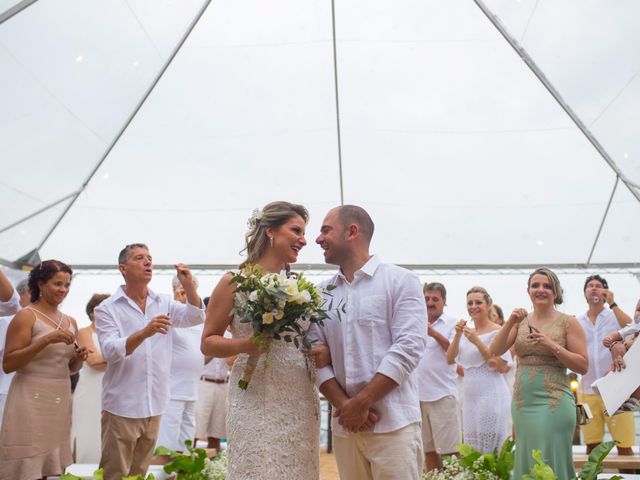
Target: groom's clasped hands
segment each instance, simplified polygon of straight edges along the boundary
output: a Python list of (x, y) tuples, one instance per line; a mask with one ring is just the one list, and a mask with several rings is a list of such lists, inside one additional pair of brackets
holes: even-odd
[(372, 430), (375, 424), (379, 419), (379, 414), (366, 402), (357, 396), (350, 398), (334, 409), (333, 416), (338, 418), (338, 423), (344, 428), (352, 433), (361, 432)]

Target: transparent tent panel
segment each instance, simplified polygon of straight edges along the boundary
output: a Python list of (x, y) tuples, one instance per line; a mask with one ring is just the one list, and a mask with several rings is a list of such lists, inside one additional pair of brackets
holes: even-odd
[(632, 0), (623, 0), (614, 4), (607, 2), (583, 2), (576, 0), (557, 2), (546, 0), (524, 0), (516, 2), (509, 0), (485, 0), (487, 5), (511, 34), (525, 49), (585, 125), (594, 135), (624, 174), (636, 184), (640, 182), (640, 60), (637, 47), (640, 42), (638, 23), (640, 16), (640, 4)]
[(0, 234), (0, 259), (11, 262), (15, 261), (31, 252), (38, 246), (55, 224), (69, 204), (71, 200), (70, 199), (39, 214), (1, 233)]
[(640, 238), (640, 204), (637, 200), (624, 185), (619, 184), (614, 197), (605, 223), (592, 259), (594, 263), (640, 262), (640, 256), (638, 252), (638, 246)]
[[(371, 212), (377, 226), (373, 249), (390, 262), (415, 264), (584, 263), (588, 257), (613, 186), (613, 172), (473, 2), (460, 0), (388, 3), (377, 0), (335, 4), (345, 202), (361, 204)], [(313, 216), (300, 262), (323, 263), (320, 249), (312, 243), (325, 212), (340, 201), (330, 4), (326, 2), (265, 1), (211, 2), (210, 6), (152, 94), (86, 189), (42, 249), (43, 256), (57, 256), (76, 264), (114, 264), (118, 249), (132, 241), (149, 241), (157, 263), (237, 264), (248, 217), (254, 208), (281, 198), (305, 204)], [(0, 163), (5, 167), (5, 151), (18, 167), (0, 181), (0, 201), (20, 203), (18, 209), (0, 207), (0, 227), (80, 186), (148, 86), (203, 2), (131, 2), (75, 2), (67, 12), (41, 1), (0, 26), (0, 67), (9, 73), (0, 80), (0, 99), (11, 107), (0, 111)], [(487, 1), (577, 111), (630, 179), (637, 179), (638, 151), (636, 85), (629, 77), (638, 70), (631, 48), (640, 29), (631, 29), (632, 19), (622, 19), (624, 8), (639, 8), (624, 0), (604, 16), (594, 1), (574, 21), (565, 43), (563, 25), (576, 2), (559, 5), (543, 0)], [(615, 241), (615, 257), (637, 262), (634, 246)], [(602, 31), (588, 35), (599, 15), (607, 20)], [(29, 171), (42, 171), (42, 177), (27, 181)]]
[(64, 9), (50, 2), (37, 2), (0, 25), (0, 104), (0, 164), (3, 174), (0, 183), (0, 229), (80, 189), (105, 152), (108, 146), (137, 104), (203, 2), (154, 2), (154, 10), (142, 1), (116, 2), (77, 1), (67, 3)]

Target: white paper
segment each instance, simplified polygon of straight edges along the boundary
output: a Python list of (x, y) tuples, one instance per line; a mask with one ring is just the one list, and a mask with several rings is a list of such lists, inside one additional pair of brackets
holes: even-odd
[(610, 372), (603, 377), (595, 381), (592, 385), (593, 390), (601, 396), (605, 405), (606, 410), (609, 414), (613, 414), (631, 395), (640, 385), (640, 341), (635, 341), (624, 357), (626, 368), (620, 372)]

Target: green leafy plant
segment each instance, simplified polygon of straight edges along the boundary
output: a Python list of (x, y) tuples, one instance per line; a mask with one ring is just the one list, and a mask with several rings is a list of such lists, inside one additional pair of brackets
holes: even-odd
[[(154, 475), (150, 473), (145, 477), (141, 475), (131, 476), (122, 477), (122, 480), (155, 480)], [(82, 477), (74, 475), (70, 473), (65, 473), (60, 476), (60, 480), (87, 480), (87, 477)], [(104, 480), (104, 473), (102, 467), (93, 472), (93, 477), (92, 475), (91, 480)]]
[[(577, 478), (580, 480), (596, 480), (599, 473), (602, 473), (602, 464), (604, 460), (616, 444), (613, 440), (608, 442), (604, 442), (600, 444), (592, 450), (588, 457), (588, 461), (583, 466), (580, 473)], [(623, 477), (618, 475), (611, 477), (611, 480), (616, 480), (623, 479)]]
[(532, 451), (532, 456), (536, 463), (531, 469), (529, 473), (523, 476), (523, 480), (557, 480), (557, 478), (551, 467), (544, 462), (542, 458), (541, 450), (536, 449)]
[(206, 450), (192, 447), (192, 440), (185, 441), (186, 452), (178, 452), (162, 446), (157, 447), (153, 454), (156, 456), (169, 456), (172, 460), (163, 467), (165, 473), (177, 473), (176, 480), (203, 480), (202, 470), (204, 469), (206, 457)]

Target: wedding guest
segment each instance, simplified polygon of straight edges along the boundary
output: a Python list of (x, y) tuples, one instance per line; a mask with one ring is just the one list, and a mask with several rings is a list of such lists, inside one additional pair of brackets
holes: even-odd
[(500, 326), (504, 325), (504, 314), (502, 309), (499, 305), (495, 304), (492, 304), (490, 315), (490, 320)]
[[(0, 318), (0, 426), (1, 428), (4, 408), (10, 385), (15, 373), (5, 373), (2, 367), (2, 359), (4, 352), (7, 328), (14, 315), (12, 315)], [(25, 279), (18, 283), (15, 290), (19, 297), (19, 305), (22, 309), (30, 303), (30, 294), (28, 286), (28, 279)]]
[(465, 320), (459, 321), (455, 327), (455, 334), (446, 353), (447, 362), (452, 366), (457, 361), (464, 369), (463, 391), (465, 401), (463, 405), (463, 435), (464, 443), (469, 444), (482, 453), (492, 453), (495, 449), (499, 450), (510, 433), (509, 422), (510, 391), (504, 374), (510, 369), (512, 362), (510, 352), (504, 352), (500, 357), (491, 353), (489, 345), (501, 328), (489, 319), (493, 299), (483, 287), (473, 287), (467, 293), (467, 309), (475, 328), (468, 327)]
[(92, 464), (100, 462), (101, 446), (100, 426), (101, 410), (101, 398), (102, 382), (106, 368), (106, 362), (102, 356), (96, 332), (94, 309), (110, 296), (109, 294), (96, 293), (92, 295), (85, 309), (87, 315), (90, 321), (90, 325), (79, 330), (77, 343), (81, 346), (86, 347), (89, 354), (81, 371), (80, 377), (73, 398), (72, 421), (72, 436), (76, 463)]
[(144, 475), (149, 465), (157, 438), (161, 415), (166, 407), (169, 395), (170, 353), (172, 349), (173, 336), (168, 334), (173, 327), (187, 327), (203, 323), (204, 312), (189, 268), (183, 264), (176, 264), (177, 274), (189, 300), (184, 304), (175, 301), (168, 295), (157, 294), (147, 287), (153, 274), (152, 257), (147, 246), (138, 242), (124, 247), (118, 257), (119, 269), (125, 282), (113, 295), (101, 303), (95, 310), (95, 323), (101, 350), (107, 366), (103, 381), (101, 429), (102, 449), (100, 465), (104, 470), (105, 480), (116, 480), (128, 475)]
[(30, 303), (14, 317), (8, 328), (3, 363), (4, 372), (16, 372), (9, 389), (0, 437), (0, 480), (35, 479), (62, 474), (65, 468), (72, 463), (70, 444), (71, 414), (71, 393), (68, 375), (80, 369), (82, 362), (87, 356), (87, 349), (74, 346), (77, 330), (75, 319), (59, 311), (59, 307), (68, 294), (72, 276), (71, 268), (58, 260), (48, 260), (41, 263), (30, 272), (28, 284), (30, 293)]
[(446, 362), (446, 352), (453, 337), (456, 323), (456, 319), (445, 314), (444, 309), (446, 302), (446, 289), (443, 284), (436, 282), (424, 283), (423, 292), (427, 310), (427, 340), (425, 353), (415, 370), (422, 417), (422, 438), (427, 471), (442, 468), (442, 455), (458, 455), (458, 446), (461, 441), (461, 431), (459, 417), (456, 413), (459, 409), (456, 367)]
[[(173, 336), (169, 382), (169, 402), (166, 409), (161, 418), (159, 434), (157, 444), (178, 451), (183, 451), (185, 447), (185, 441), (194, 439), (196, 431), (196, 408), (197, 390), (204, 357), (200, 350), (200, 343), (204, 325), (200, 324), (192, 327), (180, 329), (171, 329), (169, 335)], [(186, 292), (176, 275), (172, 280), (173, 297), (175, 301), (185, 304), (187, 300)], [(193, 276), (193, 284), (198, 288), (197, 278)]]
[[(228, 374), (230, 366), (229, 359), (206, 356), (198, 388), (198, 396), (196, 404), (196, 439), (202, 439), (207, 441), (207, 448), (213, 448), (220, 451), (221, 447), (221, 439), (226, 436), (226, 421), (228, 409), (228, 401), (229, 381)], [(231, 334), (227, 331), (224, 336), (228, 338), (232, 338)]]
[(492, 353), (502, 356), (514, 343), (518, 359), (512, 409), (513, 421), (516, 433), (516, 446), (514, 478), (522, 478), (535, 463), (530, 453), (535, 449), (540, 450), (544, 461), (551, 466), (559, 480), (573, 479), (575, 475), (572, 450), (572, 442), (576, 424), (576, 410), (574, 397), (569, 385), (567, 368), (581, 375), (587, 373), (588, 363), (585, 334), (577, 319), (556, 310), (556, 306), (563, 302), (563, 293), (557, 275), (547, 268), (538, 268), (530, 275), (527, 284), (527, 291), (533, 306), (533, 312), (529, 313), (521, 308), (514, 310), (491, 344)]
[(15, 314), (20, 310), (19, 299), (19, 295), (14, 289), (11, 283), (4, 273), (0, 269), (0, 316), (7, 316)]
[(330, 210), (323, 221), (316, 243), (323, 249), (325, 262), (339, 266), (340, 270), (325, 283), (336, 286), (330, 293), (334, 304), (347, 303), (346, 311), (339, 320), (335, 311), (331, 311), (323, 327), (312, 328), (312, 337), (329, 347), (332, 365), (317, 370), (317, 381), (321, 391), (335, 409), (332, 425), (336, 459), (341, 479), (397, 479), (400, 471), (403, 479), (420, 480), (424, 460), (421, 433), (421, 415), (414, 371), (425, 351), (427, 337), (426, 308), (419, 279), (410, 271), (381, 261), (379, 257), (368, 252), (374, 229), (374, 222), (362, 207), (347, 205)]
[[(611, 364), (609, 351), (602, 343), (608, 333), (621, 328), (631, 323), (631, 318), (626, 315), (614, 301), (614, 294), (609, 288), (607, 280), (599, 275), (591, 275), (585, 279), (583, 293), (588, 305), (588, 310), (577, 318), (585, 332), (589, 364), (587, 373), (581, 377), (578, 392), (579, 400), (589, 406), (593, 416), (591, 422), (581, 427), (583, 438), (589, 454), (604, 438), (605, 422), (612, 437), (616, 442), (619, 455), (633, 455), (632, 447), (635, 442), (635, 423), (634, 416), (630, 412), (612, 417), (606, 415), (605, 408), (602, 397), (593, 391), (591, 387), (592, 383), (605, 375), (608, 371)], [(605, 303), (609, 303), (609, 308), (605, 308)]]

